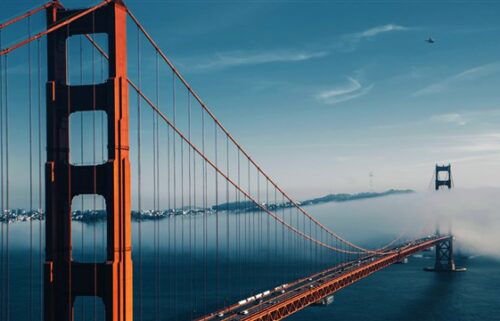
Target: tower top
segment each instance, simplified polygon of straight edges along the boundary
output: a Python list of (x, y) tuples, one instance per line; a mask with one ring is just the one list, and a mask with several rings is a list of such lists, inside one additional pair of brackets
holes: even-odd
[(449, 187), (447, 188), (449, 189), (453, 188), (452, 187), (451, 164), (445, 165), (440, 165), (436, 164), (435, 169), (435, 190), (439, 190), (441, 186)]

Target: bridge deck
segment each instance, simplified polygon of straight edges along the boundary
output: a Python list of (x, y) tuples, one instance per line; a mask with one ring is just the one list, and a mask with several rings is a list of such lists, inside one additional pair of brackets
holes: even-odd
[(381, 255), (370, 255), (349, 263), (336, 266), (295, 282), (278, 287), (264, 296), (260, 296), (250, 302), (235, 304), (224, 309), (203, 317), (197, 320), (246, 320), (257, 321), (280, 320), (312, 304), (317, 302), (354, 283), (411, 255), (431, 247), (452, 236), (435, 236), (403, 244), (391, 250), (389, 254)]

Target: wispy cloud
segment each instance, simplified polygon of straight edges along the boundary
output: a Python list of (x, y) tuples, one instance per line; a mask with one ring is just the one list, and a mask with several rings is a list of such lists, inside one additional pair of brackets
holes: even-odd
[(360, 38), (368, 38), (376, 36), (380, 34), (395, 31), (403, 31), (410, 30), (410, 28), (399, 25), (393, 24), (386, 24), (388, 25), (384, 25), (371, 28), (359, 33), (354, 34), (355, 37)]
[(285, 62), (293, 62), (304, 61), (323, 57), (329, 54), (328, 52), (323, 50), (315, 51), (283, 50), (277, 50), (275, 51), (236, 51), (220, 53), (217, 53), (205, 61), (194, 65), (194, 68), (200, 70), (209, 70), (248, 65), (264, 64), (268, 63)]
[(426, 95), (438, 93), (442, 92), (459, 83), (468, 81), (472, 81), (500, 72), (500, 62), (491, 63), (483, 65), (468, 69), (464, 71), (449, 77), (417, 91), (411, 95), (415, 97)]
[(308, 44), (303, 47), (308, 49), (295, 49), (291, 48), (285, 49), (265, 50), (242, 50), (219, 52), (213, 54), (202, 58), (196, 57), (184, 59), (181, 64), (187, 69), (193, 71), (204, 71), (250, 65), (255, 65), (271, 63), (276, 63), (299, 62), (325, 57), (330, 55), (336, 51), (352, 51), (361, 40), (366, 39), (373, 38), (381, 34), (396, 31), (403, 31), (413, 29), (395, 24), (387, 24), (378, 26), (359, 32), (347, 34), (338, 36), (333, 45), (324, 45), (325, 42)]
[(457, 140), (457, 144), (451, 148), (453, 151), (475, 153), (482, 152), (496, 152), (500, 151), (500, 133), (496, 132), (492, 132), (490, 133), (473, 135), (469, 135), (459, 136)]
[(332, 105), (354, 99), (362, 96), (368, 93), (372, 88), (373, 84), (365, 87), (357, 80), (351, 77), (347, 77), (348, 83), (340, 86), (323, 91), (315, 95), (315, 98), (322, 103)]
[(392, 32), (399, 31), (405, 31), (414, 30), (414, 28), (407, 27), (395, 24), (387, 24), (373, 27), (360, 32), (358, 32), (347, 34), (341, 37), (339, 42), (337, 42), (336, 49), (347, 51), (351, 51), (355, 50), (358, 44), (363, 40), (374, 38), (379, 35)]
[(453, 112), (433, 115), (411, 121), (391, 124), (387, 124), (375, 126), (376, 129), (395, 129), (415, 127), (423, 127), (428, 128), (430, 123), (433, 123), (442, 127), (443, 124), (463, 126), (469, 124), (473, 124), (483, 123), (488, 120), (496, 122), (500, 116), (500, 109), (486, 109), (482, 110)]
[(445, 114), (435, 115), (430, 118), (431, 121), (439, 123), (452, 124), (456, 124), (461, 126), (465, 125), (469, 122), (463, 114), (455, 113), (447, 113)]

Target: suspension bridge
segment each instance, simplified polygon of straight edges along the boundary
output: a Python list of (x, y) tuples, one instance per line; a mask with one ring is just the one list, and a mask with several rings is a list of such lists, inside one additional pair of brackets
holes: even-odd
[[(422, 235), (413, 239), (404, 239), (404, 233), (377, 248), (371, 249), (351, 242), (318, 220), (288, 194), (250, 155), (188, 83), (137, 17), (122, 1), (106, 0), (86, 9), (68, 9), (60, 1), (51, 1), (0, 24), (0, 152), (1, 262), (0, 320), (7, 320), (70, 320), (280, 320), (313, 304), (328, 303), (334, 293), (417, 252), (436, 247), (435, 271), (454, 271), (452, 235)], [(26, 246), (19, 250), (14, 242), (17, 224), (28, 224), (29, 230), (23, 240)]]

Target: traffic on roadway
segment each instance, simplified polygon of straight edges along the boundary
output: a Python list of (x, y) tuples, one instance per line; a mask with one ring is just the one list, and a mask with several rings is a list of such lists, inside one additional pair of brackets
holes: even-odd
[(290, 299), (295, 296), (339, 277), (360, 268), (388, 255), (428, 241), (436, 236), (429, 236), (427, 237), (412, 241), (386, 249), (385, 254), (371, 254), (349, 262), (344, 263), (310, 276), (306, 278), (297, 280), (291, 283), (279, 285), (273, 289), (267, 290), (244, 299), (233, 305), (201, 318), (197, 321), (206, 320), (224, 320), (228, 321), (237, 320), (243, 320), (268, 308), (271, 306)]

